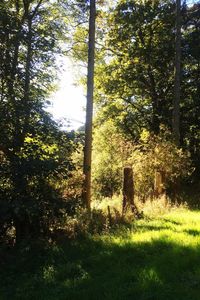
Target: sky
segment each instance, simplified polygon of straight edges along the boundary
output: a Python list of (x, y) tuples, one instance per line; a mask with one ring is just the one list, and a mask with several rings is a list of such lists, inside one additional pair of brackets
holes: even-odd
[(75, 84), (77, 77), (81, 71), (83, 74), (83, 69), (73, 66), (73, 65), (69, 58), (66, 57), (57, 63), (62, 63), (62, 71), (59, 72), (58, 87), (57, 91), (52, 94), (50, 98), (51, 104), (47, 110), (53, 115), (54, 119), (60, 121), (62, 120), (64, 124), (64, 128), (72, 129), (76, 129), (83, 125), (85, 121), (85, 112), (86, 98), (84, 89), (79, 85)]

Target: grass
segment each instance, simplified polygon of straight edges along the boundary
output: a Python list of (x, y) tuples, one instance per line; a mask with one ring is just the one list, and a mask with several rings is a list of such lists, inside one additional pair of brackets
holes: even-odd
[(67, 241), (61, 245), (47, 245), (43, 247), (14, 249), (3, 253), (5, 259), (1, 262), (0, 285), (0, 300), (24, 299), (51, 300), (71, 300), (75, 299), (88, 300), (124, 300), (128, 299), (145, 300), (200, 300), (200, 211), (176, 210), (158, 217), (140, 220), (127, 227), (122, 227), (110, 234), (91, 236), (81, 240)]

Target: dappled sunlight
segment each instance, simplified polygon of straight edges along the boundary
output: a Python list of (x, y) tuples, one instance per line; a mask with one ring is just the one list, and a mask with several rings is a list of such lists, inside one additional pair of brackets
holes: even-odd
[[(14, 279), (12, 265), (5, 266), (2, 275), (5, 289), (0, 289), (0, 293), (8, 296), (17, 292), (19, 296), (15, 299), (99, 299), (137, 299), (145, 300), (149, 299), (182, 300), (199, 300), (200, 286), (200, 239), (196, 231), (200, 231), (198, 227), (198, 220), (199, 212), (193, 212), (183, 211), (178, 215), (176, 211), (157, 219), (139, 220), (133, 223), (131, 228), (125, 226), (120, 228), (111, 234), (89, 236), (81, 240), (67, 241), (61, 245), (57, 244), (51, 245), (41, 252), (25, 251), (23, 258), (20, 253), (14, 255), (13, 259), (17, 257), (17, 265), (14, 273), (19, 275)], [(13, 283), (10, 290), (5, 290), (11, 279)], [(30, 261), (24, 271), (22, 267), (26, 261)], [(10, 273), (10, 280), (5, 276)], [(193, 222), (192, 215), (196, 216)], [(32, 263), (35, 267), (32, 270)]]
[[(147, 243), (151, 243), (155, 241), (163, 241), (183, 246), (196, 247), (200, 246), (200, 237), (199, 239), (200, 230), (199, 226), (200, 222), (198, 221), (199, 217), (199, 212), (194, 212), (185, 210), (178, 213), (178, 208), (177, 210), (168, 214), (163, 216), (156, 219), (149, 219), (139, 220), (135, 222), (131, 230), (127, 228), (123, 234), (114, 236), (110, 238), (113, 243), (118, 245), (123, 246), (130, 242), (136, 244)], [(191, 217), (194, 216), (194, 219)]]

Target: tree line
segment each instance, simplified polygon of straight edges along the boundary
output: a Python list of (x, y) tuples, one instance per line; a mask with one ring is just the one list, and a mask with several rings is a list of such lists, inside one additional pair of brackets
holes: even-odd
[[(181, 173), (181, 162), (185, 161), (187, 155), (190, 156), (192, 175), (186, 176), (188, 181), (197, 183), (199, 179), (200, 145), (200, 104), (199, 100), (200, 88), (200, 4), (197, 2), (189, 6), (184, 1), (180, 8), (180, 70), (177, 74), (180, 84), (180, 98), (177, 103), (180, 114), (180, 136), (178, 145), (174, 144), (173, 129), (175, 66), (177, 47), (175, 42), (176, 32), (176, 2), (167, 0), (139, 1), (118, 0), (110, 4), (96, 0), (96, 34), (95, 73), (94, 65), (88, 68), (88, 78), (94, 74), (94, 104), (95, 108), (94, 133), (94, 144), (93, 193), (96, 197), (107, 196), (120, 192), (120, 170), (125, 163), (134, 164), (144, 177), (137, 176), (138, 193), (148, 194), (152, 188), (153, 171), (158, 165), (165, 169), (170, 178), (178, 178)], [(57, 227), (65, 216), (73, 212), (76, 205), (85, 203), (90, 209), (90, 201), (83, 201), (83, 192), (69, 193), (69, 183), (82, 185), (82, 178), (79, 174), (78, 163), (83, 167), (83, 157), (81, 148), (84, 143), (80, 132), (64, 132), (46, 111), (49, 95), (55, 88), (55, 81), (58, 67), (56, 62), (59, 55), (70, 54), (74, 60), (87, 62), (90, 55), (94, 64), (94, 49), (88, 52), (89, 2), (80, 1), (10, 0), (0, 2), (0, 52), (1, 56), (0, 69), (0, 193), (0, 235), (3, 240), (14, 228), (16, 241), (47, 233)], [(145, 178), (141, 167), (145, 157), (149, 162)], [(91, 169), (91, 152), (89, 160), (85, 160), (84, 174)], [(91, 116), (92, 106), (90, 105), (89, 137), (91, 150)], [(91, 78), (89, 85), (88, 95), (92, 97), (93, 85)], [(175, 168), (168, 169), (166, 157)], [(79, 163), (74, 160), (78, 150), (80, 154)], [(94, 21), (93, 23), (93, 45), (94, 43)], [(155, 156), (162, 159), (155, 162)], [(174, 157), (169, 155), (174, 152)]]

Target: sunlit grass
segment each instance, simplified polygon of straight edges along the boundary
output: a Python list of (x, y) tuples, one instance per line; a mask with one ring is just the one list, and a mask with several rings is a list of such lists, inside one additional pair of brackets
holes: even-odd
[[(135, 221), (130, 228), (122, 227), (113, 235), (105, 236), (105, 240), (109, 240), (116, 244), (121, 245), (132, 242), (136, 244), (139, 243), (150, 243), (157, 240), (164, 240), (170, 242), (176, 243), (176, 244), (192, 246), (193, 245), (200, 245), (200, 211), (190, 211), (186, 209), (177, 209), (172, 211), (157, 218), (147, 218)], [(101, 237), (103, 241), (104, 237)]]
[(69, 299), (94, 300), (98, 299), (115, 300), (133, 299), (140, 300), (200, 300), (200, 212), (183, 209), (173, 209), (165, 214), (154, 217), (148, 217), (134, 222), (128, 226), (121, 226), (109, 234), (90, 236), (81, 240), (68, 241), (61, 245), (52, 245), (45, 248), (34, 250), (22, 249), (15, 253), (10, 254), (2, 268), (0, 276), (0, 299), (45, 299), (52, 300)]

